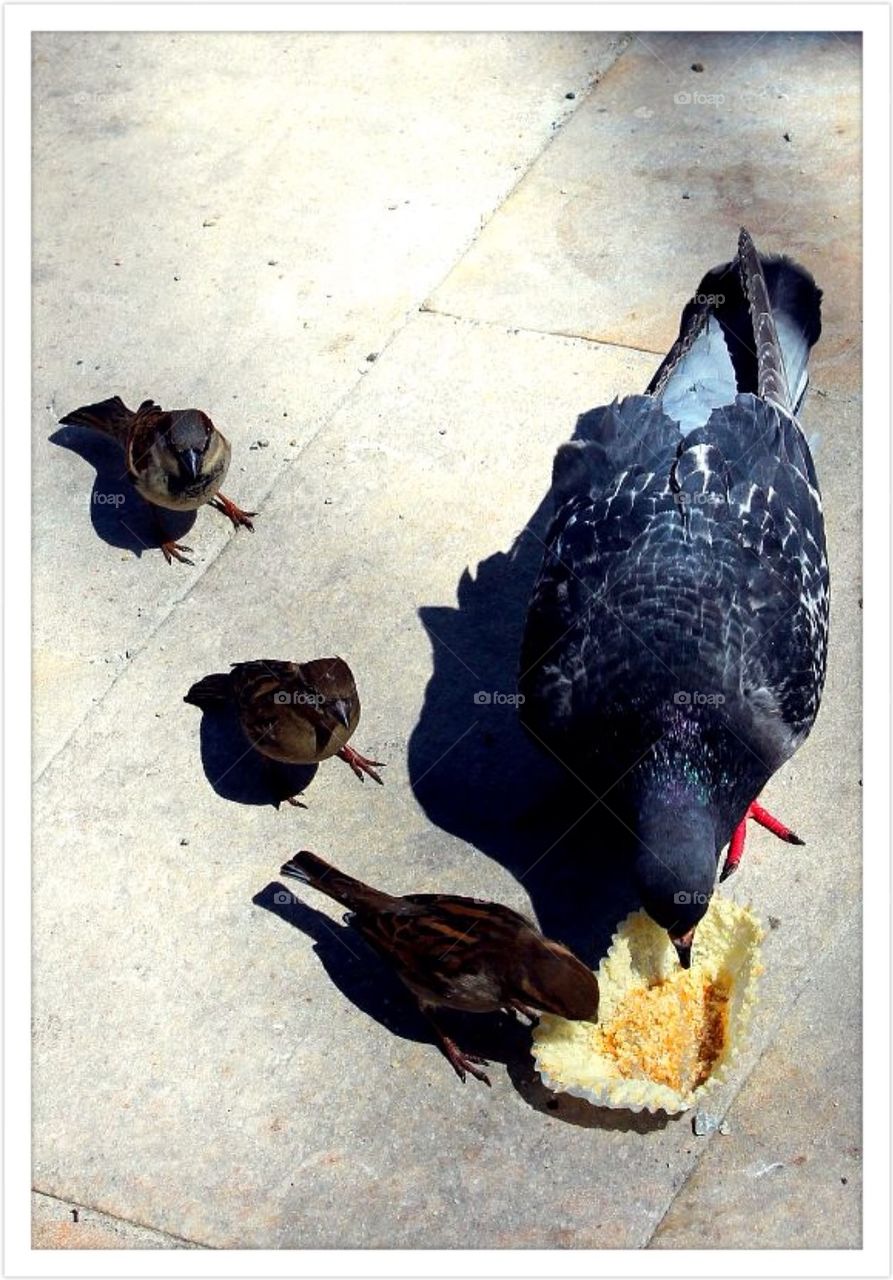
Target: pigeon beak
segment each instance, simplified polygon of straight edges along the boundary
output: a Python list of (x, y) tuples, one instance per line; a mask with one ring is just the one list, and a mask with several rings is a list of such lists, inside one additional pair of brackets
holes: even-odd
[(350, 725), (350, 713), (347, 703), (342, 699), (336, 699), (331, 705), (332, 713), (337, 721), (343, 725), (345, 729), (349, 729)]
[(694, 927), (684, 935), (678, 938), (671, 935), (670, 939), (677, 953), (681, 965), (683, 969), (688, 970), (691, 964), (691, 954), (694, 937)]
[(202, 457), (198, 450), (189, 448), (180, 452), (179, 459), (182, 467), (191, 480), (197, 480), (200, 476)]

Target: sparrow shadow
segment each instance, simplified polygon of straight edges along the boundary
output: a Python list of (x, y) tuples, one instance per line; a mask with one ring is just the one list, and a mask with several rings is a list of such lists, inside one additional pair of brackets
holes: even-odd
[(272, 805), (278, 809), (289, 797), (300, 796), (317, 772), (318, 765), (289, 765), (271, 760), (259, 754), (249, 743), (241, 727), (235, 706), (228, 705), (201, 710), (200, 745), (202, 765), (207, 779), (213, 789), (221, 798), (247, 805)]
[[(111, 546), (129, 550), (139, 557), (145, 552), (159, 554), (160, 539), (158, 527), (149, 504), (137, 492), (128, 474), (122, 449), (112, 438), (100, 432), (73, 426), (62, 426), (49, 437), (50, 442), (77, 454), (94, 467), (96, 473), (90, 498), (90, 515), (94, 530), (101, 539)], [(197, 513), (165, 510), (157, 512), (164, 529), (172, 540), (181, 541), (194, 525)]]
[(431, 641), (434, 666), (419, 719), (410, 738), (408, 757), (410, 781), (416, 798), (431, 821), (471, 844), (507, 868), (527, 889), (542, 932), (569, 945), (594, 968), (606, 951), (618, 922), (640, 904), (628, 869), (629, 834), (592, 791), (525, 733), (519, 720), (517, 687), (521, 641), (530, 594), (540, 566), (552, 504), (549, 492), (508, 552), (497, 552), (480, 563), (475, 576), (464, 570), (458, 584), (456, 608), (425, 606), (418, 612)]
[[(416, 1006), (412, 996), (393, 970), (350, 926), (334, 922), (328, 915), (309, 906), (279, 882), (272, 882), (253, 897), (252, 902), (277, 916), (303, 933), (313, 941), (315, 951), (332, 982), (353, 1005), (388, 1031), (402, 1039), (435, 1046), (440, 1053), (434, 1033)], [(437, 1023), (465, 1049), (494, 1063), (502, 1063), (510, 1071), (521, 1071), (523, 1058), (529, 1059), (529, 1032), (512, 1016), (500, 1014), (488, 1015), (463, 1014), (446, 1010), (437, 1010)], [(459, 1085), (450, 1064), (443, 1058), (443, 1071)], [(469, 1076), (465, 1086), (484, 1087)]]

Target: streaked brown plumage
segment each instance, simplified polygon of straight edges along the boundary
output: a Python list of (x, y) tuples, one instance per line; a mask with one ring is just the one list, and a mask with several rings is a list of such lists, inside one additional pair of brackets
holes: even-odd
[(251, 517), (256, 513), (243, 511), (219, 492), (229, 466), (231, 451), (229, 443), (204, 412), (194, 409), (164, 411), (151, 400), (144, 400), (135, 412), (129, 410), (118, 395), (107, 400), (77, 409), (60, 420), (62, 424), (92, 428), (112, 436), (124, 450), (128, 474), (140, 494), (151, 506), (162, 537), (161, 548), (169, 564), (173, 559), (192, 564), (185, 554), (192, 549), (166, 538), (155, 508), (161, 507), (177, 511), (194, 510), (208, 502), (227, 515), (235, 527), (253, 528)]
[(346, 761), (362, 781), (366, 773), (378, 783), (383, 782), (375, 769), (383, 763), (366, 758), (347, 745), (360, 719), (360, 701), (352, 671), (340, 657), (330, 657), (302, 663), (266, 659), (233, 664), (231, 672), (209, 675), (192, 686), (183, 700), (204, 709), (234, 701), (244, 733), (259, 753), (281, 763), (307, 765), (321, 762), (336, 754)]
[(391, 963), (433, 1025), (448, 1060), (464, 1082), (466, 1070), (489, 1086), (482, 1059), (463, 1052), (434, 1022), (430, 1010), (437, 1007), (483, 1013), (512, 1009), (530, 1017), (549, 1012), (573, 1020), (596, 1021), (598, 1010), (598, 982), (591, 970), (563, 944), (545, 938), (529, 920), (506, 906), (477, 899), (441, 894), (390, 895), (352, 878), (309, 851), (302, 851), (281, 867), (281, 874), (309, 884), (349, 909), (349, 923)]

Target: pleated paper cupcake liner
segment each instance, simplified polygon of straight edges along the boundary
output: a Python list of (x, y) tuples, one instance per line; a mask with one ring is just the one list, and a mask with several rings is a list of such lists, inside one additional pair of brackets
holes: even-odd
[(763, 931), (752, 911), (715, 895), (695, 934), (691, 970), (683, 971), (667, 934), (641, 910), (623, 920), (599, 969), (600, 1000), (598, 1024), (575, 1022), (545, 1015), (533, 1033), (533, 1056), (541, 1078), (548, 1088), (586, 1099), (596, 1106), (673, 1114), (696, 1107), (709, 1090), (729, 1078), (745, 1040), (757, 992)]

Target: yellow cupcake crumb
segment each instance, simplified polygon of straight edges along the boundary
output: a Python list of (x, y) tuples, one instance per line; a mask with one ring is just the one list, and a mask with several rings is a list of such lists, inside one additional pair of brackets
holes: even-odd
[(625, 1078), (651, 1080), (683, 1094), (706, 1082), (725, 1045), (728, 1022), (728, 1007), (731, 985), (725, 974), (715, 981), (701, 973), (679, 970), (674, 977), (626, 992), (609, 1022), (591, 1027), (592, 1049), (615, 1062), (618, 1074)]
[(666, 933), (642, 911), (633, 913), (620, 925), (598, 971), (600, 1002), (598, 1024), (574, 1022), (545, 1014), (533, 1032), (533, 1054), (546, 1086), (585, 1098), (595, 1105), (675, 1113), (697, 1104), (706, 1090), (725, 1078), (745, 1038), (762, 970), (759, 953), (763, 930), (751, 910), (716, 895), (698, 927), (690, 970), (683, 970)]

